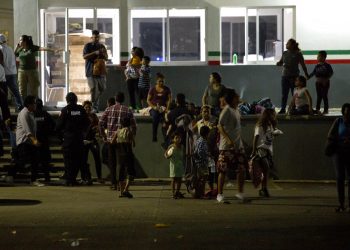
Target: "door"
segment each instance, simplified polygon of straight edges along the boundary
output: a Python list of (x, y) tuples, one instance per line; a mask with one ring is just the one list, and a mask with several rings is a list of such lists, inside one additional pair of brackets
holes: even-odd
[(68, 9), (63, 9), (45, 10), (41, 10), (41, 35), (40, 39), (41, 47), (58, 48), (64, 51), (55, 53), (51, 52), (40, 52), (41, 68), (41, 77), (42, 81), (41, 90), (41, 95), (44, 102), (44, 105), (54, 107), (61, 107), (65, 105), (65, 96), (69, 89), (69, 68), (68, 37), (66, 36), (67, 30), (67, 19)]

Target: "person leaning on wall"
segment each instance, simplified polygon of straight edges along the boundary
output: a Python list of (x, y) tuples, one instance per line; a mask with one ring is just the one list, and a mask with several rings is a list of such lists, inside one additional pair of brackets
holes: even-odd
[(38, 51), (46, 51), (56, 53), (62, 51), (62, 49), (48, 48), (35, 45), (33, 43), (32, 37), (27, 35), (22, 35), (20, 38), (18, 43), (15, 49), (15, 56), (19, 58), (18, 78), (19, 88), (22, 99), (29, 95), (38, 96), (38, 89), (40, 85), (39, 76), (36, 63), (36, 56)]

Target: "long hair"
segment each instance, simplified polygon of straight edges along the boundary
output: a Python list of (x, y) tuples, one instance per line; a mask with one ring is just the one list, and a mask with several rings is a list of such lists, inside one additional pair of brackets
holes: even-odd
[(28, 47), (32, 47), (33, 45), (32, 37), (27, 35), (22, 35), (22, 41), (25, 42)]
[(299, 44), (300, 43), (297, 43), (295, 39), (291, 38), (290, 38), (287, 43), (290, 43), (291, 47), (292, 50), (296, 51), (300, 51)]
[(267, 129), (270, 125), (275, 129), (277, 125), (276, 114), (274, 109), (265, 109), (258, 120), (257, 124), (255, 125), (260, 126), (263, 128), (263, 129), (265, 133)]

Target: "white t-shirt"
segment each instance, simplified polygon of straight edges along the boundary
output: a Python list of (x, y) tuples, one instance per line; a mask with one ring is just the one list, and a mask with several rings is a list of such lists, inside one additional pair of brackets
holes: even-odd
[(296, 108), (299, 108), (303, 106), (308, 104), (308, 101), (306, 96), (306, 92), (307, 88), (305, 87), (301, 88), (295, 88), (294, 91), (295, 104)]
[(269, 125), (265, 133), (264, 130), (262, 126), (257, 126), (255, 127), (254, 138), (256, 135), (260, 135), (259, 136), (257, 144), (257, 148), (263, 148), (269, 150), (271, 153), (272, 156), (273, 152), (273, 127)]
[(16, 60), (14, 52), (11, 47), (7, 46), (7, 44), (3, 44), (1, 45), (0, 46), (0, 50), (2, 51), (3, 55), (4, 64), (5, 74), (8, 75), (13, 75), (17, 74)]
[[(234, 147), (235, 149), (239, 149), (243, 148), (243, 144), (241, 138), (241, 134), (240, 136), (241, 131), (240, 114), (238, 110), (232, 108), (228, 105), (226, 105), (221, 112), (219, 117), (219, 121), (218, 124), (221, 125), (232, 141), (234, 141)], [(221, 133), (220, 136), (219, 150), (228, 150), (232, 149), (227, 139)]]

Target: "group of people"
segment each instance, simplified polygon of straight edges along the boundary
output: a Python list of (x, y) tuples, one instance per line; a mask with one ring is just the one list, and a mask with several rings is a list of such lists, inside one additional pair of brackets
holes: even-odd
[[(8, 121), (10, 114), (4, 102), (7, 98), (7, 87), (15, 94), (17, 108), (21, 111), (18, 116), (16, 132), (8, 122), (9, 134), (15, 138), (16, 154), (21, 165), (32, 164), (32, 184), (39, 186), (43, 185), (36, 181), (39, 164), (44, 167), (46, 181), (50, 178), (48, 173), (50, 158), (48, 138), (54, 129), (61, 134), (65, 169), (66, 186), (78, 185), (77, 176), (81, 171), (82, 184), (92, 185), (92, 179), (87, 159), (89, 151), (93, 153), (98, 181), (103, 183), (101, 167), (100, 147), (96, 135), (100, 135), (104, 142), (103, 158), (110, 170), (111, 188), (120, 191), (120, 197), (133, 197), (128, 188), (135, 175), (133, 149), (135, 145), (136, 123), (133, 112), (137, 107), (135, 93), (138, 93), (142, 107), (148, 106), (152, 121), (152, 142), (158, 141), (158, 128), (161, 123), (165, 151), (164, 156), (170, 160), (170, 171), (172, 194), (174, 199), (184, 198), (181, 187), (184, 175), (187, 189), (195, 198), (215, 197), (218, 202), (224, 202), (224, 179), (234, 171), (237, 179), (238, 191), (235, 197), (245, 201), (244, 188), (245, 173), (248, 168), (261, 187), (259, 196), (270, 197), (267, 185), (269, 171), (273, 166), (273, 138), (282, 133), (277, 127), (276, 113), (273, 106), (264, 108), (255, 127), (253, 139), (253, 149), (251, 155), (247, 157), (242, 140), (239, 108), (240, 98), (235, 90), (225, 87), (218, 72), (210, 73), (209, 84), (203, 94), (200, 114), (196, 113), (193, 105), (187, 104), (185, 94), (178, 93), (173, 103), (171, 89), (165, 85), (165, 76), (159, 72), (155, 76), (155, 85), (151, 88), (150, 58), (146, 56), (141, 48), (136, 47), (132, 48), (132, 57), (127, 64), (125, 72), (131, 108), (124, 104), (124, 94), (120, 92), (108, 101), (108, 106), (99, 120), (95, 113), (98, 111), (101, 93), (106, 87), (106, 75), (105, 62), (108, 58), (106, 48), (99, 41), (99, 32), (95, 29), (92, 33), (92, 41), (84, 46), (83, 56), (86, 62), (86, 74), (91, 95), (91, 101), (86, 101), (81, 105), (77, 104), (77, 96), (71, 92), (66, 95), (67, 106), (63, 108), (55, 125), (48, 113), (43, 112), (42, 101), (36, 98), (38, 83), (38, 76), (35, 63), (35, 52), (42, 50), (56, 50), (34, 46), (29, 36), (23, 35), (14, 53), (6, 47), (6, 39), (0, 34), (1, 50), (0, 63), (1, 105), (3, 120)], [(327, 95), (333, 70), (331, 66), (325, 62), (327, 55), (326, 51), (320, 51), (317, 58), (318, 63), (309, 76), (297, 42), (291, 38), (287, 44), (287, 48), (277, 66), (283, 66), (282, 77), (282, 100), (280, 114), (287, 113), (294, 115), (314, 113), (310, 94), (306, 88), (306, 81), (316, 75), (317, 104), (315, 112), (320, 113), (321, 100), (325, 101), (323, 114), (328, 114), (329, 108)], [(350, 164), (346, 156), (349, 151), (350, 143), (349, 104), (344, 104), (342, 110), (343, 117), (336, 120), (330, 131), (328, 154), (334, 156), (337, 173), (337, 185), (340, 205), (336, 211), (345, 211), (344, 198), (345, 171), (349, 174)], [(16, 66), (13, 62), (14, 55), (19, 57), (18, 81), (20, 88), (16, 88)], [(288, 91), (292, 92), (293, 98), (287, 110)], [(302, 67), (306, 77), (299, 75), (299, 65)], [(205, 193), (205, 186), (208, 181), (209, 190)], [(41, 115), (34, 115), (38, 111), (42, 111)], [(51, 125), (40, 125), (44, 121)], [(258, 170), (260, 174), (253, 174)]]

